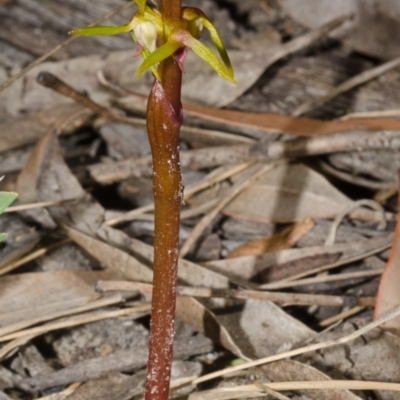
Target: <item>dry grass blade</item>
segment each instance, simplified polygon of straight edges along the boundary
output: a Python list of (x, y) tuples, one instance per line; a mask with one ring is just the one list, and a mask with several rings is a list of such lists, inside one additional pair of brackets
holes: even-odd
[(35, 251), (20, 259), (0, 269), (0, 276), (12, 271), (29, 262), (42, 256), (52, 250), (69, 242), (70, 242), (70, 239), (65, 239), (46, 247), (44, 247)]
[[(184, 386), (194, 385), (214, 379), (228, 374), (234, 372), (248, 369), (257, 366), (295, 356), (302, 354), (348, 343), (357, 338), (388, 321), (400, 315), (400, 306), (392, 311), (350, 334), (340, 338), (310, 345), (300, 348), (284, 352), (263, 358), (254, 361), (246, 362), (240, 365), (231, 367), (205, 375), (199, 378), (193, 380)], [(400, 388), (400, 383), (398, 387)]]
[(328, 318), (324, 320), (319, 323), (319, 326), (324, 327), (326, 327), (337, 323), (338, 322), (342, 321), (347, 318), (356, 314), (364, 310), (364, 307), (358, 306), (357, 306), (338, 314), (330, 318)]
[(0, 337), (0, 342), (2, 342), (18, 338), (28, 336), (35, 335), (35, 336), (52, 331), (66, 328), (111, 318), (116, 318), (122, 316), (146, 312), (150, 311), (150, 305), (148, 304), (112, 311), (104, 311), (100, 313), (88, 313), (66, 319), (60, 321), (52, 322), (42, 326), (24, 330)]
[(312, 278), (295, 280), (291, 281), (274, 282), (266, 284), (260, 285), (260, 288), (265, 289), (272, 290), (307, 285), (319, 283), (333, 282), (354, 279), (367, 278), (382, 275), (383, 269), (378, 270), (372, 270), (353, 272), (337, 274), (335, 275), (319, 276)]
[[(331, 380), (328, 381), (310, 381), (288, 382), (273, 382), (266, 384), (262, 384), (267, 388), (276, 391), (312, 390), (341, 389), (344, 390), (368, 390), (391, 391), (400, 392), (400, 383), (378, 382), (371, 381)], [(189, 400), (207, 400), (216, 399), (223, 400), (259, 397), (265, 390), (254, 384), (252, 385), (246, 385), (214, 389), (202, 392), (195, 393), (189, 396)]]
[[(36, 203), (24, 204), (8, 207), (4, 212), (6, 213), (17, 212), (34, 209), (38, 208), (51, 207), (49, 206), (59, 205), (63, 203), (63, 201), (48, 201), (46, 202), (40, 202)], [(67, 201), (71, 201), (73, 200), (69, 200)]]
[(28, 319), (23, 321), (8, 325), (0, 328), (0, 341), (3, 336), (19, 331), (29, 326), (36, 325), (43, 322), (52, 320), (70, 315), (76, 315), (86, 311), (94, 310), (102, 307), (120, 303), (122, 300), (122, 298), (118, 296), (114, 296), (108, 298), (92, 301), (87, 304), (81, 306), (75, 307), (57, 312), (48, 313), (47, 312), (45, 316)]

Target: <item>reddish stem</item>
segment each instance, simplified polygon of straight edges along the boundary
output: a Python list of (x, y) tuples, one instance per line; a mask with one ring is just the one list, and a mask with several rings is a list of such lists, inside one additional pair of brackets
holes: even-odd
[[(148, 370), (145, 393), (145, 400), (168, 400), (169, 392), (175, 323), (175, 313), (180, 216), (181, 197), (181, 175), (179, 159), (179, 134), (182, 118), (182, 110), (180, 97), (181, 85), (181, 70), (174, 58), (170, 57), (159, 66), (161, 82), (155, 81), (149, 97), (147, 112), (147, 128), (153, 156), (153, 181), (155, 208), (154, 271)], [(181, 0), (161, 0), (161, 11), (164, 19), (174, 20), (181, 18)]]

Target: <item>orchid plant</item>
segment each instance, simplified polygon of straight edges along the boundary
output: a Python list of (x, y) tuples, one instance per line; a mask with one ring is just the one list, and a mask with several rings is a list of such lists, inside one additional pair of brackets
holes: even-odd
[[(144, 59), (137, 72), (138, 78), (145, 70), (150, 70), (155, 78), (148, 100), (147, 111), (147, 129), (153, 157), (153, 182), (155, 209), (154, 271), (148, 370), (145, 393), (145, 400), (168, 400), (171, 368), (174, 330), (179, 239), (180, 209), (182, 198), (182, 188), (179, 158), (179, 134), (182, 121), (182, 109), (180, 97), (183, 64), (189, 48), (208, 64), (223, 78), (236, 84), (233, 70), (227, 53), (218, 31), (202, 11), (196, 8), (182, 7), (181, 0), (160, 0), (160, 9), (147, 5), (145, 0), (134, 0), (139, 8), (128, 24), (121, 26), (101, 26), (87, 27), (74, 30), (70, 33), (74, 35), (90, 36), (97, 35), (115, 35), (129, 32), (137, 46), (136, 55), (140, 54)], [(198, 40), (204, 28), (208, 30), (219, 56), (210, 48)]]

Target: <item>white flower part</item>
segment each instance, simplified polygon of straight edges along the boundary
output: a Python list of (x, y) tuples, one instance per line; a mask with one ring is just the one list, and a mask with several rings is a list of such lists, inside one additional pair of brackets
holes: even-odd
[(144, 48), (152, 52), (156, 50), (157, 40), (157, 30), (155, 26), (152, 22), (148, 21), (141, 21), (133, 27), (133, 32), (139, 44)]

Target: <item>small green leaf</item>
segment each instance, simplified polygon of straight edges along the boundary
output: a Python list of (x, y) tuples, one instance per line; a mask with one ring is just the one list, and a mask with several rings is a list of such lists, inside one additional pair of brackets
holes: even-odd
[(183, 36), (183, 43), (197, 54), (201, 58), (206, 62), (223, 78), (235, 84), (238, 84), (234, 78), (233, 71), (225, 66), (215, 54), (212, 50), (189, 34)]
[(4, 240), (7, 235), (4, 233), (0, 233), (0, 242)]
[(224, 64), (232, 77), (233, 79), (234, 75), (234, 74), (232, 66), (228, 55), (222, 40), (217, 30), (213, 24), (206, 18), (201, 18), (201, 21), (206, 29), (209, 31), (211, 38), (219, 53)]
[(83, 36), (109, 35), (116, 35), (128, 32), (132, 30), (132, 24), (131, 23), (121, 26), (97, 26), (81, 28), (73, 30), (69, 32), (70, 35)]
[(153, 67), (158, 63), (164, 60), (175, 53), (182, 45), (178, 42), (174, 40), (168, 40), (166, 43), (153, 52), (148, 55), (148, 56), (144, 61), (139, 67), (137, 73), (137, 77), (140, 77), (143, 72)]
[(0, 214), (3, 213), (6, 208), (16, 199), (18, 195), (17, 193), (9, 192), (0, 192)]

